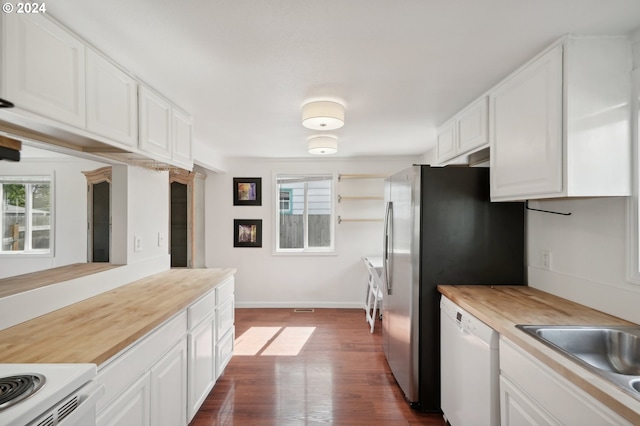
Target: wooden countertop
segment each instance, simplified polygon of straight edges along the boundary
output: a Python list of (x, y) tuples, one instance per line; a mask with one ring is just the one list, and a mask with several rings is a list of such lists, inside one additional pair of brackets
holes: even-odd
[(583, 372), (587, 370), (558, 353), (514, 326), (517, 324), (546, 325), (635, 325), (629, 322), (582, 305), (527, 286), (448, 286), (438, 286), (439, 292), (513, 342), (614, 411), (634, 424), (640, 424), (640, 403), (625, 404), (633, 398), (624, 394), (621, 400), (615, 397), (598, 385), (601, 379), (586, 380)]
[(235, 269), (175, 269), (150, 276), (4, 330), (0, 331), (0, 363), (94, 363), (98, 366), (186, 307), (235, 273)]
[(108, 263), (77, 263), (35, 272), (0, 279), (0, 298), (46, 286), (112, 269), (120, 267), (123, 265), (115, 265)]

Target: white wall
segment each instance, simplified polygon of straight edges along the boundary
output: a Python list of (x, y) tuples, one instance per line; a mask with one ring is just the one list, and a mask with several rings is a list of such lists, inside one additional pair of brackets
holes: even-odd
[[(361, 258), (367, 255), (381, 255), (382, 235), (382, 222), (345, 222), (336, 225), (336, 255), (274, 255), (272, 249), (273, 245), (274, 211), (273, 172), (327, 172), (344, 173), (390, 174), (410, 166), (417, 159), (407, 158), (368, 160), (336, 160), (320, 158), (313, 161), (257, 160), (230, 160), (227, 164), (227, 172), (222, 174), (210, 173), (206, 181), (205, 213), (206, 245), (206, 267), (237, 267), (236, 284), (236, 305), (240, 307), (363, 307), (366, 278), (366, 270)], [(233, 219), (263, 219), (263, 248), (233, 248)], [(262, 177), (262, 206), (233, 206), (232, 187), (233, 177)], [(384, 201), (349, 201), (367, 207), (355, 207), (344, 201), (337, 205), (337, 213), (346, 217), (364, 216), (373, 217), (378, 209), (377, 217), (382, 218), (384, 214)], [(376, 191), (374, 180), (360, 181), (361, 186), (355, 186), (356, 182), (344, 180), (337, 185), (337, 192), (354, 194), (351, 190)], [(383, 180), (378, 180), (377, 184), (382, 196)]]
[[(128, 235), (128, 263), (134, 263), (162, 256), (168, 256), (169, 250), (168, 246), (169, 240), (169, 211), (170, 203), (169, 198), (170, 192), (168, 172), (161, 172), (149, 170), (138, 167), (128, 167), (128, 213), (127, 217)], [(141, 242), (141, 251), (134, 250), (134, 238), (139, 238)]]
[[(530, 202), (530, 206), (548, 210), (573, 213), (569, 217), (530, 211), (527, 216), (528, 224), (528, 257), (529, 285), (608, 313), (640, 324), (640, 286), (626, 281), (627, 237), (626, 217), (627, 211), (627, 197), (613, 198), (582, 199)], [(542, 269), (540, 250), (551, 250), (551, 271)]]
[(104, 164), (88, 160), (69, 158), (54, 161), (41, 159), (24, 159), (19, 162), (2, 161), (0, 165), (0, 175), (49, 175), (54, 177), (54, 245), (53, 255), (45, 255), (36, 257), (20, 255), (14, 256), (0, 256), (0, 278), (12, 276), (79, 262), (87, 262), (87, 195), (86, 179), (82, 172), (96, 169), (104, 166)]

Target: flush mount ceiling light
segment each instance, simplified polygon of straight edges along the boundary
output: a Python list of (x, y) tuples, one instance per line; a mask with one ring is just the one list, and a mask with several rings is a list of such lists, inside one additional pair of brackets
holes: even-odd
[(344, 125), (344, 106), (336, 102), (330, 101), (313, 101), (302, 106), (302, 125), (307, 128), (315, 130), (334, 130), (340, 128)]
[(308, 139), (308, 149), (309, 153), (317, 155), (326, 155), (333, 154), (337, 152), (337, 139), (335, 136), (325, 135), (320, 136), (313, 136)]

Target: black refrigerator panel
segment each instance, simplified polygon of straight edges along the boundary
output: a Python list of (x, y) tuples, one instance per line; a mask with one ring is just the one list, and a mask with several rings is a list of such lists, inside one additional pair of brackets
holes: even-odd
[(440, 335), (439, 302), (440, 296), (436, 289), (437, 285), (525, 285), (525, 211), (523, 203), (505, 202), (490, 202), (489, 168), (459, 167), (433, 168), (421, 165), (420, 248), (420, 312), (419, 379), (420, 409), (426, 411), (440, 411), (440, 370), (439, 347)]

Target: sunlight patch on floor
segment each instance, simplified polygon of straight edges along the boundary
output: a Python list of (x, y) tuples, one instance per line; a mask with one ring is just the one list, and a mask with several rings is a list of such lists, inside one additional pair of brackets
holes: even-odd
[(253, 355), (276, 356), (294, 356), (298, 355), (315, 330), (315, 327), (252, 327), (235, 340), (234, 355), (255, 356)]
[(252, 327), (235, 340), (234, 349), (234, 355), (241, 355), (250, 356), (258, 354), (263, 347), (280, 331), (282, 327)]
[(315, 329), (315, 327), (286, 327), (276, 338), (260, 355), (269, 355), (273, 356), (277, 355), (284, 356), (297, 356), (306, 343)]

